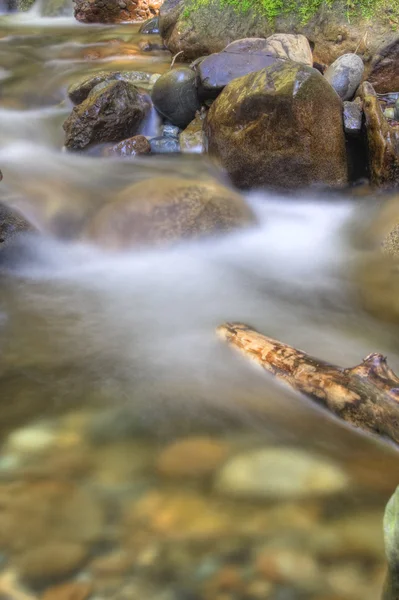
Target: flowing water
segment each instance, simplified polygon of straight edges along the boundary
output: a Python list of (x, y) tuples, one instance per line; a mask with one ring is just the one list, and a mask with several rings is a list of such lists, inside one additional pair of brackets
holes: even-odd
[[(364, 314), (358, 304), (351, 270), (362, 251), (354, 242), (353, 229), (369, 211), (369, 200), (310, 192), (285, 198), (265, 191), (247, 195), (259, 221), (255, 227), (219, 238), (181, 244), (169, 249), (153, 249), (111, 254), (74, 239), (74, 225), (97, 205), (111, 199), (119, 188), (139, 179), (165, 174), (225, 179), (205, 158), (146, 158), (130, 162), (64, 153), (62, 123), (71, 110), (65, 89), (82, 74), (125, 69), (159, 74), (169, 68), (170, 56), (166, 51), (142, 52), (137, 25), (84, 26), (67, 17), (42, 18), (42, 3), (27, 15), (0, 16), (0, 167), (3, 173), (0, 200), (18, 208), (40, 231), (22, 237), (0, 251), (0, 380), (2, 453), (0, 457), (0, 594), (16, 599), (40, 598), (43, 590), (62, 582), (82, 586), (82, 598), (160, 600), (305, 600), (371, 600), (379, 596), (384, 574), (382, 512), (398, 481), (399, 460), (395, 449), (336, 421), (320, 409), (275, 384), (216, 340), (215, 328), (226, 320), (248, 322), (260, 331), (341, 366), (353, 366), (372, 351), (386, 354), (393, 369), (399, 371), (399, 352), (395, 330)], [(292, 455), (309, 462), (310, 475), (304, 484), (292, 462)], [(160, 124), (153, 113), (144, 133), (155, 135)], [(326, 482), (315, 487), (317, 466), (319, 462)], [(256, 450), (263, 466), (254, 468)], [(59, 214), (62, 227), (53, 228)]]

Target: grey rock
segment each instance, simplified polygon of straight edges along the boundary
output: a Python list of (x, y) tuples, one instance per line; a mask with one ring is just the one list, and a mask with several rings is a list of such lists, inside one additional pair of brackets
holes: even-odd
[(252, 72), (258, 71), (273, 64), (279, 60), (268, 45), (267, 40), (260, 38), (248, 38), (229, 44), (222, 52), (213, 54), (201, 61), (197, 66), (197, 70), (200, 82), (200, 89), (204, 97), (214, 97), (218, 95), (229, 82)]
[(104, 82), (93, 89), (84, 102), (75, 107), (63, 126), (66, 133), (65, 145), (68, 150), (82, 150), (96, 144), (121, 141), (135, 135), (149, 107), (135, 86), (125, 81), (111, 81), (110, 83)]
[(0, 248), (6, 243), (13, 238), (16, 234), (33, 230), (33, 226), (29, 223), (20, 215), (4, 204), (0, 203)]
[(151, 152), (155, 154), (180, 153), (180, 147), (179, 140), (176, 138), (159, 136), (149, 140), (151, 148)]
[(362, 81), (364, 70), (364, 64), (360, 56), (356, 54), (344, 54), (329, 66), (324, 75), (327, 80), (343, 100), (351, 100), (354, 96), (357, 89)]
[(68, 89), (68, 95), (71, 101), (76, 105), (82, 103), (93, 89), (100, 84), (107, 83), (117, 80), (129, 82), (133, 84), (147, 89), (153, 86), (156, 80), (154, 77), (156, 74), (151, 75), (151, 74), (139, 71), (117, 72), (104, 72), (102, 71), (71, 84)]
[(165, 73), (156, 81), (151, 94), (152, 100), (156, 109), (173, 124), (181, 128), (185, 127), (194, 119), (196, 111), (200, 109), (200, 104), (197, 93), (196, 79), (196, 75), (194, 71), (187, 67), (179, 67)]
[(345, 133), (352, 136), (356, 136), (360, 135), (362, 127), (362, 123), (363, 113), (361, 102), (356, 101), (352, 102), (346, 101), (344, 103), (344, 125)]
[(172, 138), (176, 139), (179, 137), (180, 129), (180, 128), (171, 124), (165, 124), (162, 128), (162, 133), (163, 137)]
[(140, 28), (139, 33), (142, 34), (159, 34), (160, 30), (159, 29), (159, 18), (160, 17), (156, 16), (155, 17), (148, 19)]

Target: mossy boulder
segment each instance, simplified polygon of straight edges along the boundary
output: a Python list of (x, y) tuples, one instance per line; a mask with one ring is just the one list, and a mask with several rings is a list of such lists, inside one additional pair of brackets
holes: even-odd
[(244, 198), (232, 190), (211, 179), (185, 179), (177, 177), (159, 177), (133, 184), (122, 191), (112, 202), (101, 209), (87, 227), (84, 236), (103, 247), (116, 250), (149, 244), (162, 246), (185, 239), (197, 238), (217, 233), (226, 232), (254, 222), (254, 217)]
[(399, 5), (394, 5), (388, 0), (355, 0), (349, 4), (343, 0), (292, 0), (285, 2), (277, 0), (196, 0), (165, 0), (160, 12), (160, 32), (172, 54), (181, 53), (178, 60), (188, 60), (220, 51), (233, 41), (249, 37), (267, 37), (275, 33), (292, 33), (305, 35), (312, 44), (315, 61), (322, 64), (330, 64), (343, 54), (355, 52), (368, 62), (377, 54), (383, 55), (384, 49), (399, 38), (394, 28), (399, 22)]
[(266, 186), (287, 188), (306, 187), (316, 183), (331, 186), (341, 186), (347, 182), (347, 162), (343, 127), (342, 102), (336, 93), (317, 70), (294, 62), (281, 60), (271, 66), (233, 81), (227, 85), (210, 108), (204, 126), (209, 152), (227, 171), (235, 184), (243, 188)]

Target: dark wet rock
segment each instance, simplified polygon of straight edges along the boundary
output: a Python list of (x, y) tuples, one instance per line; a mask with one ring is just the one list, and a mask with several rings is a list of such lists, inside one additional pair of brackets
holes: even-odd
[(70, 85), (68, 89), (68, 95), (70, 99), (75, 105), (79, 104), (85, 100), (93, 88), (102, 83), (118, 80), (125, 81), (141, 87), (151, 87), (151, 80), (154, 81), (154, 75), (140, 71), (112, 72), (101, 71), (93, 75), (84, 78)]
[(267, 185), (286, 188), (321, 184), (339, 186), (347, 183), (347, 168), (341, 100), (321, 74), (312, 68), (289, 61), (282, 61), (267, 68), (233, 81), (226, 87), (210, 108), (204, 126), (209, 152), (227, 171), (236, 185), (247, 188)]
[(312, 45), (315, 62), (329, 65), (342, 55), (355, 52), (367, 60), (383, 45), (387, 46), (398, 37), (390, 23), (392, 19), (389, 6), (369, 19), (365, 19), (360, 10), (351, 12), (349, 20), (347, 6), (341, 2), (322, 3), (314, 15), (305, 22), (300, 10), (282, 11), (274, 19), (269, 19), (259, 11), (246, 11), (239, 17), (235, 6), (221, 0), (203, 1), (192, 10), (187, 0), (165, 0), (160, 10), (160, 32), (168, 48), (173, 55), (182, 52), (178, 60), (185, 61), (222, 51), (231, 41), (254, 37), (266, 37), (276, 33), (295, 33), (304, 35)]
[(125, 21), (142, 21), (151, 18), (157, 14), (161, 5), (163, 0), (74, 0), (75, 8), (75, 18), (79, 21), (89, 23), (117, 23)]
[(165, 124), (162, 128), (162, 134), (164, 137), (173, 138), (179, 138), (180, 128), (170, 124)]
[(399, 98), (398, 98), (395, 103), (394, 112), (394, 118), (398, 120), (399, 120)]
[(399, 130), (390, 125), (384, 115), (376, 93), (372, 85), (368, 82), (364, 82), (359, 91), (363, 104), (367, 134), (369, 165), (371, 182), (380, 187), (397, 187), (399, 184)]
[(355, 99), (357, 100), (352, 102), (346, 101), (344, 103), (344, 125), (345, 133), (351, 136), (359, 136), (361, 132), (362, 126), (363, 111), (362, 106), (360, 99)]
[(192, 121), (195, 116), (196, 111), (200, 109), (200, 104), (197, 93), (196, 80), (196, 75), (194, 71), (187, 67), (180, 67), (169, 71), (161, 76), (156, 82), (153, 88), (151, 96), (156, 109), (173, 124), (181, 128), (185, 127)]
[(162, 43), (158, 42), (154, 42), (150, 40), (141, 40), (138, 45), (140, 51), (145, 52), (150, 52), (163, 51), (167, 50), (166, 46)]
[(151, 147), (150, 143), (145, 136), (139, 135), (122, 141), (110, 147), (105, 148), (102, 153), (103, 156), (119, 156), (123, 157), (134, 156), (138, 155), (147, 154), (151, 152)]
[(254, 222), (254, 217), (244, 198), (232, 190), (213, 180), (193, 180), (174, 177), (159, 177), (133, 184), (122, 191), (113, 202), (101, 209), (87, 229), (86, 236), (102, 246), (114, 249), (119, 249), (150, 244), (162, 245), (188, 238), (197, 238), (207, 235), (229, 231)]
[(82, 150), (92, 145), (109, 142), (117, 142), (132, 136), (136, 134), (148, 107), (136, 87), (126, 81), (115, 81), (108, 83), (100, 84), (94, 88), (84, 102), (75, 107), (63, 126), (66, 134), (65, 146), (71, 150)]
[(196, 117), (180, 135), (179, 137), (181, 152), (184, 153), (205, 153), (205, 138), (203, 130), (203, 125), (206, 113), (197, 112)]
[(13, 238), (16, 234), (33, 230), (32, 225), (26, 221), (23, 217), (4, 204), (0, 203), (0, 248), (7, 242)]
[(345, 54), (336, 60), (326, 71), (324, 75), (327, 80), (343, 100), (351, 100), (354, 96), (357, 89), (362, 81), (364, 70), (364, 65), (362, 60), (357, 54)]
[(159, 18), (158, 16), (148, 19), (140, 28), (139, 33), (142, 34), (159, 34)]
[(368, 80), (373, 86), (378, 93), (384, 93), (399, 90), (399, 72), (398, 68), (399, 58), (399, 36), (397, 33), (392, 40), (388, 34), (388, 42), (384, 42), (374, 55), (366, 74)]
[(257, 71), (280, 60), (274, 56), (267, 47), (265, 39), (254, 39), (250, 40), (241, 40), (233, 43), (226, 47), (222, 52), (213, 54), (201, 61), (197, 68), (200, 82), (200, 88), (201, 94), (205, 97), (216, 97), (225, 86), (231, 81), (249, 73)]
[(178, 138), (166, 137), (160, 136), (151, 139), (149, 143), (150, 143), (151, 151), (154, 154), (159, 154), (180, 153), (180, 146)]

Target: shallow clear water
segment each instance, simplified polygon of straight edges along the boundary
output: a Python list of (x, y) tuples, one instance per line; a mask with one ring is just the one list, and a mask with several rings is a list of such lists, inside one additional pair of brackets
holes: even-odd
[[(128, 162), (63, 153), (62, 123), (71, 109), (65, 88), (81, 74), (103, 70), (130, 69), (162, 74), (170, 65), (168, 52), (141, 53), (137, 25), (110, 27), (77, 25), (71, 18), (44, 19), (36, 14), (0, 17), (0, 167), (3, 173), (0, 200), (18, 208), (41, 231), (22, 238), (0, 253), (1, 434), (4, 446), (0, 461), (0, 523), (8, 523), (5, 534), (0, 533), (0, 550), (6, 558), (0, 580), (0, 591), (10, 583), (36, 599), (43, 589), (60, 582), (90, 582), (95, 598), (232, 600), (329, 598), (339, 600), (377, 598), (384, 575), (381, 511), (396, 485), (397, 450), (343, 424), (316, 407), (279, 386), (222, 345), (214, 331), (224, 321), (241, 321), (318, 357), (346, 367), (355, 365), (370, 352), (384, 352), (394, 370), (399, 370), (396, 330), (364, 314), (357, 303), (352, 269), (361, 254), (350, 229), (369, 213), (370, 200), (310, 192), (285, 198), (266, 191), (247, 195), (259, 221), (255, 227), (215, 239), (188, 243), (162, 250), (151, 249), (112, 254), (74, 239), (81, 221), (130, 182), (161, 174), (226, 178), (203, 158), (149, 158)], [(334, 492), (286, 495), (248, 490), (240, 496), (219, 487), (223, 465), (241, 455), (249, 461), (252, 449), (279, 449), (282, 456), (293, 448), (334, 467), (345, 476), (345, 487)], [(29, 553), (50, 542), (57, 542), (62, 564), (67, 543), (82, 544), (87, 554), (65, 575), (28, 576)], [(100, 511), (92, 536), (82, 539), (80, 515), (86, 513), (73, 494), (89, 494), (90, 515)], [(68, 506), (57, 514), (58, 493)], [(273, 490), (273, 477), (265, 469), (265, 477)], [(179, 439), (183, 445), (165, 458)], [(37, 532), (27, 523), (38, 521)], [(21, 498), (15, 505), (6, 498)]]

